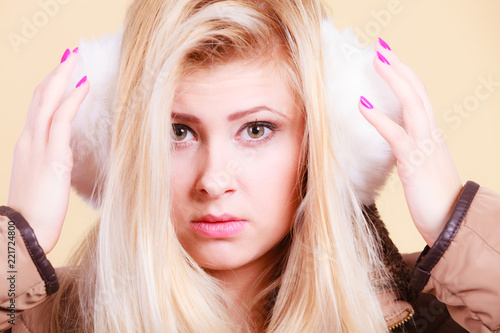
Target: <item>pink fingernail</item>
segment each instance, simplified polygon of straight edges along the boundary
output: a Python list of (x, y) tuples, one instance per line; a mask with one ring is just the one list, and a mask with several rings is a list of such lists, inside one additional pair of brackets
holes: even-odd
[(80, 87), (82, 84), (86, 82), (87, 78), (87, 76), (84, 76), (78, 83), (76, 86), (76, 88)]
[(361, 96), (360, 99), (361, 104), (367, 108), (369, 109), (373, 109), (373, 105), (363, 96)]
[(384, 48), (388, 50), (392, 50), (391, 49), (387, 43), (379, 37), (378, 40), (380, 45)]
[(69, 56), (71, 52), (69, 49), (66, 49), (65, 54), (64, 52), (63, 56), (61, 60), (61, 64), (62, 63), (67, 60), (67, 59)]
[(377, 51), (377, 55), (380, 60), (388, 65), (390, 65), (390, 64), (384, 56)]
[(77, 54), (79, 49), (77, 46), (72, 52), (76, 54)]

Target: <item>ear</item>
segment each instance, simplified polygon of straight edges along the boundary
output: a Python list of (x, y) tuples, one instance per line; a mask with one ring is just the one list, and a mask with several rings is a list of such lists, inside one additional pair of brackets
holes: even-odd
[(73, 152), (74, 162), (71, 183), (77, 194), (96, 210), (100, 205), (100, 200), (108, 170), (107, 166), (110, 147), (111, 127), (113, 120), (112, 110), (117, 86), (119, 60), (123, 28), (118, 33), (105, 35), (97, 39), (80, 41), (76, 68), (70, 80), (66, 94), (73, 88), (81, 77), (87, 75), (91, 87), (88, 95), (82, 104), (72, 124), (71, 148)]
[(401, 106), (388, 84), (378, 75), (373, 67), (372, 62), (375, 56), (374, 45), (361, 46), (352, 29), (348, 28), (341, 32), (334, 27), (332, 19), (325, 19), (322, 23), (322, 43), (324, 64), (326, 103), (328, 122), (337, 139), (338, 158), (341, 168), (350, 180), (361, 202), (368, 206), (372, 204), (394, 165), (395, 159), (389, 145), (371, 124), (367, 122), (358, 109), (358, 102), (361, 95), (366, 97), (388, 116), (399, 124), (402, 124), (402, 117)]

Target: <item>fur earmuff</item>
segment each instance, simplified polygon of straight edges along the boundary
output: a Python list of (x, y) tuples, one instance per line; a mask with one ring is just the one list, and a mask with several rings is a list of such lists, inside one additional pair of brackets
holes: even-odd
[(123, 32), (123, 28), (117, 33), (104, 35), (97, 39), (80, 41), (76, 68), (71, 77), (66, 94), (70, 92), (81, 77), (87, 75), (90, 85), (90, 90), (73, 121), (72, 125), (71, 146), (74, 161), (71, 179), (71, 185), (82, 199), (95, 209), (99, 208), (101, 201), (101, 196), (108, 169), (107, 163), (110, 149), (111, 139), (113, 105), (117, 86), (120, 50)]
[(387, 82), (378, 75), (373, 66), (373, 61), (376, 56), (373, 44), (366, 46), (361, 46), (354, 32), (349, 27), (341, 32), (335, 27), (331, 19), (325, 19), (322, 23), (322, 47), (324, 66), (326, 105), (329, 122), (336, 132), (336, 138), (344, 153), (337, 156), (340, 161), (342, 169), (351, 181), (360, 201), (367, 206), (373, 203), (383, 185), (386, 181), (395, 163), (395, 158), (388, 143), (362, 115), (358, 108), (359, 96), (364, 96), (375, 106), (391, 119), (401, 125), (403, 122), (400, 102), (395, 96)]
[[(401, 124), (401, 106), (388, 85), (375, 71), (372, 64), (375, 52), (372, 45), (362, 47), (352, 30), (348, 28), (341, 32), (334, 25), (332, 19), (325, 19), (322, 23), (322, 36), (327, 110), (329, 120), (345, 148), (341, 162), (343, 170), (352, 183), (361, 202), (367, 206), (372, 204), (394, 165), (395, 159), (388, 144), (376, 130), (364, 119), (357, 107), (360, 96), (364, 96), (393, 120)], [(119, 58), (123, 28), (118, 33), (105, 35), (96, 40), (80, 41), (77, 65), (69, 84), (67, 94), (83, 75), (87, 75), (90, 85), (90, 92), (80, 108), (73, 122), (71, 143), (74, 159), (72, 175), (72, 185), (79, 196), (95, 209), (100, 208), (101, 196), (106, 180), (113, 117), (112, 113), (118, 75)]]

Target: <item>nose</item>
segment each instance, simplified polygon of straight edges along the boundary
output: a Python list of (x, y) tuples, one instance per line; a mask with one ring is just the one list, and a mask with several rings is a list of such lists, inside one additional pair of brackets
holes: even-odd
[(201, 158), (200, 158), (198, 178), (196, 182), (196, 192), (206, 198), (214, 199), (229, 195), (236, 191), (235, 166), (237, 162), (232, 156), (229, 149), (226, 147), (214, 146), (205, 145), (205, 149), (203, 149)]

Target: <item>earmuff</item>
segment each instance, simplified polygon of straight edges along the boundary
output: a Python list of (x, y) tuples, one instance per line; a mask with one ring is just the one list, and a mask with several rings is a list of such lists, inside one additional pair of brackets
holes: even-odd
[[(322, 23), (322, 42), (324, 62), (326, 99), (328, 118), (341, 140), (340, 144), (344, 146), (341, 162), (346, 175), (352, 183), (361, 203), (367, 206), (372, 204), (394, 165), (395, 159), (388, 144), (382, 137), (364, 118), (358, 109), (358, 102), (361, 95), (366, 97), (389, 117), (398, 123), (402, 123), (401, 105), (386, 82), (376, 73), (372, 65), (375, 54), (373, 45), (362, 46), (350, 27), (341, 32), (334, 25), (332, 19), (324, 19)], [(101, 204), (101, 195), (106, 179), (110, 146), (110, 136), (113, 117), (112, 113), (118, 76), (119, 59), (123, 28), (118, 33), (105, 35), (97, 39), (80, 41), (77, 65), (68, 86), (68, 93), (83, 75), (87, 75), (91, 85), (90, 91), (73, 121), (71, 147), (73, 151), (74, 163), (72, 174), (72, 185), (78, 195), (96, 210)]]

